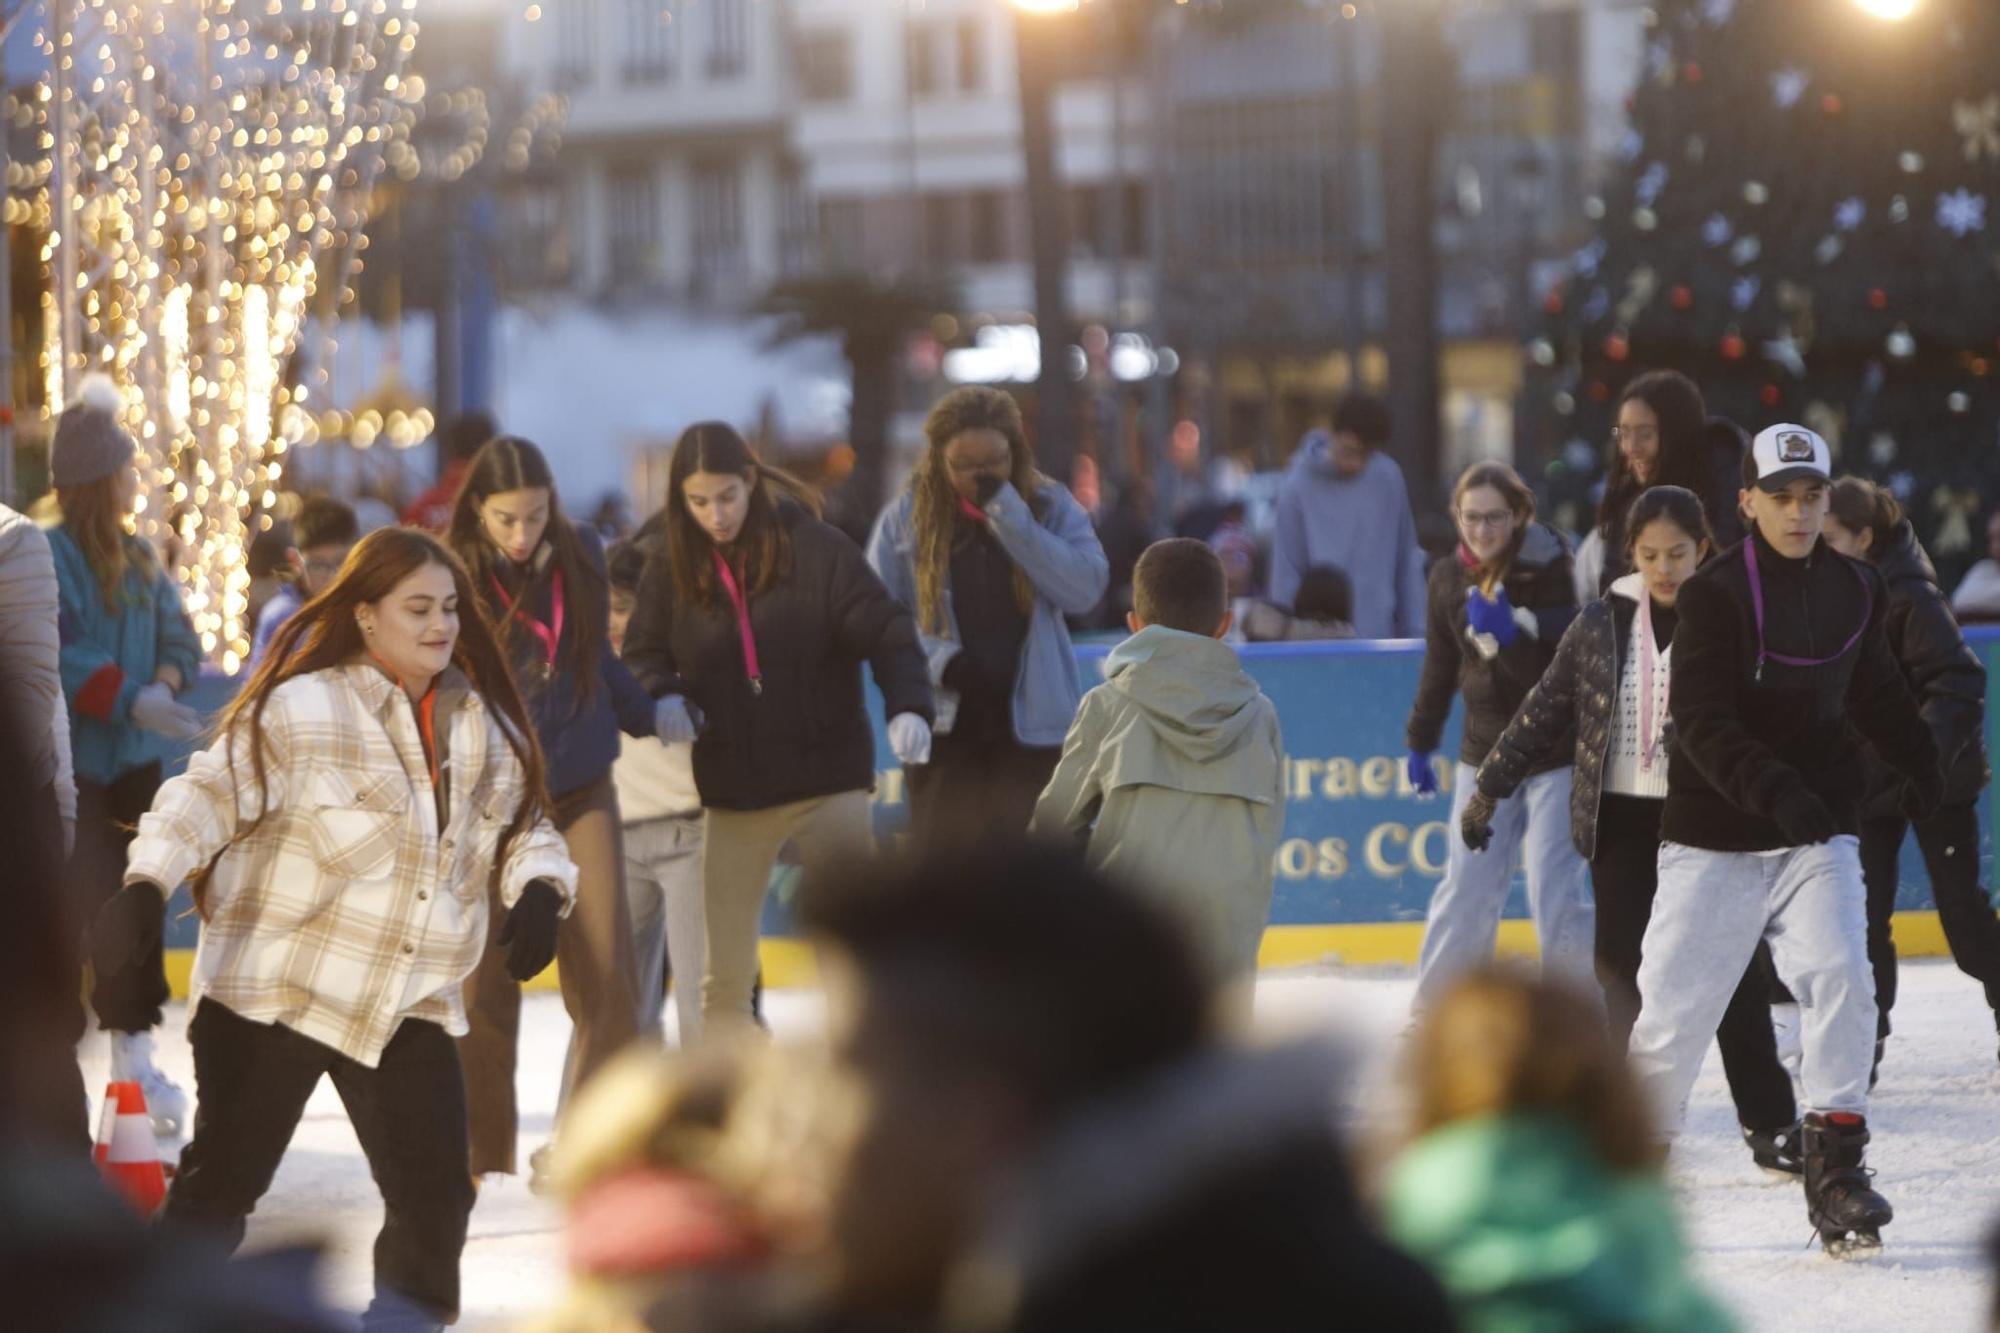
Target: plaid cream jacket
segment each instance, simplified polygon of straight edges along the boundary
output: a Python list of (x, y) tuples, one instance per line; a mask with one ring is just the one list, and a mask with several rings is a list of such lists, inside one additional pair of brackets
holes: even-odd
[(442, 800), (431, 782), (414, 708), (406, 693), (374, 666), (357, 662), (296, 677), (274, 689), (263, 713), (267, 786), (261, 801), (246, 731), (194, 755), (185, 772), (162, 786), (130, 849), (126, 879), (174, 887), (213, 863), (190, 999), (208, 998), (253, 1021), (282, 1024), (372, 1068), (404, 1018), (433, 1021), (455, 1036), (467, 1031), (460, 986), (479, 961), (489, 936), (489, 903), (496, 880), (501, 904), (510, 908), (533, 879), (549, 880), (573, 903), (577, 873), (561, 837), (546, 817), (517, 835), (495, 876), (497, 843), (522, 798), (524, 773), (500, 730), (504, 724), (454, 668), (439, 679), (436, 709)]

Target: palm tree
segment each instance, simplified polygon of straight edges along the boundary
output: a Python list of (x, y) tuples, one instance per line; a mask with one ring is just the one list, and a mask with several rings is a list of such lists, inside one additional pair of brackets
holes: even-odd
[(938, 313), (952, 309), (956, 298), (948, 288), (915, 279), (882, 280), (854, 271), (784, 279), (765, 296), (760, 309), (779, 320), (772, 342), (781, 343), (812, 335), (837, 335), (850, 368), (851, 384), (849, 439), (855, 462), (845, 490), (859, 521), (870, 522), (886, 498), (890, 424), (894, 409), (899, 358), (908, 334), (927, 326)]

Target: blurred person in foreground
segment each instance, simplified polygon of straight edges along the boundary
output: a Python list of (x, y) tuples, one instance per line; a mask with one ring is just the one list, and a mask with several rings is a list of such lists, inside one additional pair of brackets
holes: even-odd
[(1282, 607), (1294, 607), (1303, 573), (1312, 566), (1329, 565), (1348, 571), (1354, 587), (1353, 624), (1363, 638), (1416, 638), (1424, 636), (1427, 607), (1425, 568), (1402, 469), (1385, 451), (1392, 430), (1387, 404), (1367, 394), (1351, 394), (1336, 407), (1331, 431), (1313, 430), (1304, 437), (1291, 463), (1277, 501), (1270, 576), (1270, 599)]
[(1462, 1327), (1473, 1333), (1614, 1329), (1668, 1333), (1721, 1333), (1734, 1323), (1690, 1275), (1670, 1195), (1660, 1176), (1640, 1095), (1608, 1035), (1595, 1000), (1511, 969), (1488, 967), (1466, 974), (1446, 991), (1416, 1032), (1409, 1072), (1416, 1140), (1390, 1169), (1384, 1210), (1389, 1234), (1441, 1278)]
[(1421, 1269), (1372, 1235), (1358, 1211), (1332, 1118), (1334, 1062), (1319, 1048), (1237, 1052), (1211, 1038), (1212, 994), (1191, 949), (1169, 921), (1059, 852), (1011, 844), (991, 845), (808, 885), (801, 920), (822, 948), (838, 1070), (855, 1081), (861, 1113), (851, 1145), (833, 1174), (828, 1218), (832, 1327), (979, 1330), (1318, 1330), (1339, 1319), (1357, 1328), (1448, 1328), (1442, 1295)]
[(1106, 682), (1085, 696), (1053, 776), (1035, 808), (1032, 830), (1044, 835), (1086, 841), (1090, 865), (1154, 900), (1186, 929), (1213, 981), (1249, 988), (1272, 900), (1272, 866), (1285, 819), (1283, 748), (1277, 711), (1223, 640), (1231, 625), (1225, 567), (1209, 545), (1177, 537), (1150, 546), (1136, 566), (1129, 636), (1105, 661)]

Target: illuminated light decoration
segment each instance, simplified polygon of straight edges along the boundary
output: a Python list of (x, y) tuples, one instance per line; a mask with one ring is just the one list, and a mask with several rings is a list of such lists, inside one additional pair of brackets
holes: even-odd
[(318, 437), (306, 383), (291, 369), (309, 323), (326, 338), (357, 270), (375, 178), (423, 112), (424, 87), (404, 71), (416, 37), (413, 0), (197, 0), (181, 5), (136, 4), (126, 0), (53, 0), (38, 43), (51, 68), (49, 84), (3, 105), (16, 124), (36, 124), (46, 163), (8, 165), (8, 220), (46, 219), (43, 376), (47, 402), (59, 408), (85, 370), (107, 371), (125, 393), (124, 423), (139, 443), (142, 484), (133, 529), (158, 543), (174, 531), (187, 554), (178, 571), (187, 608), (205, 648), (227, 673), (239, 670), (249, 651), (247, 552), (254, 533), (268, 529), (284, 451)]

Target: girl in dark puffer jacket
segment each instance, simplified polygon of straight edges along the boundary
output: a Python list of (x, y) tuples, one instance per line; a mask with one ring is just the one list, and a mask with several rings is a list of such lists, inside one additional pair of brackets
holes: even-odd
[[(1460, 820), (1465, 844), (1478, 848), (1489, 839), (1494, 808), (1575, 731), (1575, 771), (1571, 812), (1576, 849), (1590, 861), (1597, 909), (1595, 951), (1612, 1037), (1622, 1052), (1640, 1008), (1637, 981), (1643, 940), (1657, 887), (1656, 859), (1666, 787), (1667, 703), (1678, 589), (1713, 548), (1703, 503), (1684, 487), (1661, 486), (1642, 492), (1621, 524), (1627, 548), (1619, 558), (1635, 571), (1614, 581), (1608, 595), (1586, 607), (1563, 637), (1552, 663), (1478, 769), (1477, 787)], [(1789, 1078), (1777, 1058), (1764, 971), (1752, 962), (1716, 1033), (1742, 1132), (1760, 1166), (1792, 1174), (1799, 1170), (1797, 1110)]]

